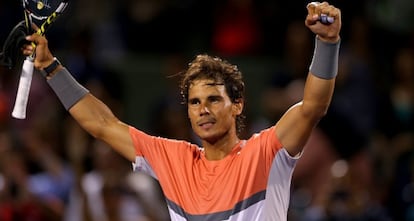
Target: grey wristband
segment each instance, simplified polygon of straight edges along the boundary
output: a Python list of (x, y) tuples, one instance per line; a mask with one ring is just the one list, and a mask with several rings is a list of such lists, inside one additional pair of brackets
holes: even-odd
[(332, 79), (336, 77), (338, 70), (338, 60), (339, 56), (340, 40), (336, 43), (332, 43), (324, 42), (320, 40), (316, 36), (315, 43), (315, 47), (312, 61), (309, 70), (314, 76), (324, 79)]
[(83, 97), (90, 92), (77, 82), (68, 71), (65, 67), (56, 73), (52, 78), (47, 81), (48, 83), (64, 106), (66, 110), (68, 110)]

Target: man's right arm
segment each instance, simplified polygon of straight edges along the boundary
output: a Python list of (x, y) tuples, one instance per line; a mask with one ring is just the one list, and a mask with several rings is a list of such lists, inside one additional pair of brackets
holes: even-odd
[(90, 93), (88, 93), (68, 110), (72, 116), (89, 134), (98, 139), (102, 140), (111, 146), (117, 152), (132, 162), (135, 160), (135, 151), (132, 140), (129, 133), (129, 126), (119, 120), (105, 104)]
[[(46, 38), (37, 34), (33, 34), (25, 39), (36, 43), (36, 55), (34, 63), (36, 69), (43, 70), (47, 67), (54, 67), (46, 77), (49, 84), (64, 106), (78, 123), (90, 134), (96, 138), (101, 140), (107, 143), (117, 152), (132, 162), (135, 161), (135, 150), (132, 139), (129, 133), (129, 126), (119, 120), (105, 104), (94, 96), (77, 82), (65, 68), (61, 65), (51, 65), (55, 60), (48, 47), (48, 42)], [(32, 45), (26, 45), (23, 49), (23, 54), (30, 55), (33, 51)]]

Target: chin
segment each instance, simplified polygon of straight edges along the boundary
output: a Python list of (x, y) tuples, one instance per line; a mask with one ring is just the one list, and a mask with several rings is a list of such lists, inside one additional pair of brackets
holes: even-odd
[(209, 140), (214, 139), (215, 136), (214, 135), (209, 133), (204, 132), (202, 133), (196, 133), (199, 138), (203, 140)]
[(225, 135), (223, 134), (211, 131), (202, 131), (204, 132), (199, 133), (201, 132), (196, 133), (198, 137), (202, 140), (206, 141), (210, 143), (213, 143), (218, 140)]

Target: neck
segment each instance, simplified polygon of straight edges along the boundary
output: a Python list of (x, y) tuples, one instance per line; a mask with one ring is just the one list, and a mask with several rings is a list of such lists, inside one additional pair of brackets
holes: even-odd
[(203, 140), (202, 143), (204, 148), (205, 154), (206, 159), (211, 161), (220, 160), (226, 157), (232, 150), (240, 140), (237, 136), (238, 135), (234, 135), (234, 136), (224, 139), (219, 140), (213, 143)]

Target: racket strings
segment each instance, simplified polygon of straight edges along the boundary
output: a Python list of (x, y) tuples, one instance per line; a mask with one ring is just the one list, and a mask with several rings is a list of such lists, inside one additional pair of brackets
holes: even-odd
[[(32, 30), (33, 19), (35, 19), (39, 21), (43, 21), (40, 26), (36, 33), (40, 35), (44, 35), (46, 31), (54, 21), (55, 21), (59, 14), (60, 14), (65, 10), (68, 3), (66, 2), (61, 2), (55, 11), (48, 16), (41, 16), (37, 15), (32, 11), (27, 8), (26, 7), (25, 13), (25, 17), (26, 23), (28, 30)], [(31, 44), (33, 48), (33, 52), (29, 57), (33, 60), (35, 56), (35, 51), (36, 45), (33, 41)]]

